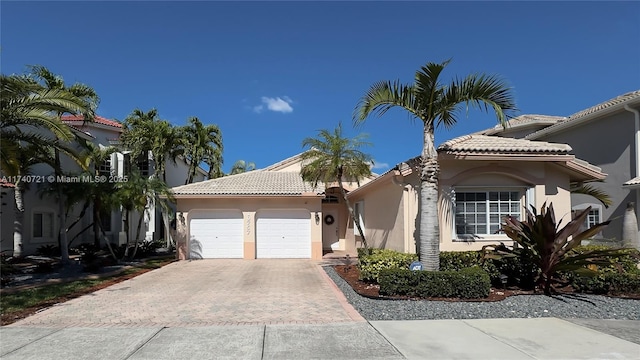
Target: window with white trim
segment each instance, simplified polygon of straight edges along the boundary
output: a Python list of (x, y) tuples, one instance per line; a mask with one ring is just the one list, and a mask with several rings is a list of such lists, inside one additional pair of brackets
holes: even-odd
[(339, 199), (337, 196), (333, 195), (326, 195), (325, 198), (322, 199), (322, 203), (339, 203)]
[(140, 155), (137, 160), (137, 167), (140, 172), (141, 175), (147, 177), (145, 176), (149, 176), (150, 172), (150, 162), (148, 156), (149, 155), (145, 153), (145, 154)]
[(54, 221), (55, 219), (54, 212), (50, 211), (34, 211), (32, 218), (32, 234), (34, 239), (53, 239), (54, 235)]
[(107, 160), (106, 158), (102, 164), (100, 164), (98, 171), (99, 171), (99, 175), (105, 176), (109, 176), (112, 174), (111, 159), (112, 158), (108, 158)]
[(602, 205), (598, 204), (580, 204), (572, 207), (572, 218), (574, 218), (578, 213), (591, 206), (591, 208), (585, 219), (583, 224), (581, 228), (582, 231), (586, 230), (593, 226), (602, 222)]
[[(354, 210), (354, 217), (359, 220), (360, 227), (361, 227), (363, 232), (367, 232), (365, 231), (364, 216), (364, 201), (359, 201), (355, 203)], [(354, 234), (360, 236), (362, 236), (358, 228), (354, 221)]]
[(512, 190), (492, 191), (472, 191), (464, 189), (455, 191), (455, 232), (458, 237), (466, 237), (476, 235), (495, 235), (501, 233), (501, 226), (505, 217), (509, 215), (517, 219), (521, 219), (522, 207), (522, 192)]

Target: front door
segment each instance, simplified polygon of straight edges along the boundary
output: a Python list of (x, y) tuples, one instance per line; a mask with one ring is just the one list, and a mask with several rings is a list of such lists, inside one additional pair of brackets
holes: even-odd
[(338, 212), (334, 209), (327, 209), (326, 206), (323, 212), (322, 226), (323, 242), (323, 249), (328, 250), (339, 250), (340, 248), (338, 233)]

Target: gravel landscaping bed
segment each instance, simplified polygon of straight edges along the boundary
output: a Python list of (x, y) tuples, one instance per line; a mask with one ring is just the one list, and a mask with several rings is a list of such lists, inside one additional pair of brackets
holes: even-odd
[(640, 320), (640, 300), (623, 299), (589, 294), (565, 295), (551, 297), (543, 295), (527, 295), (511, 296), (504, 300), (496, 302), (455, 302), (420, 300), (377, 300), (364, 297), (356, 293), (335, 271), (332, 266), (324, 266), (325, 271), (343, 293), (347, 299), (366, 320), (410, 320), (433, 319), (470, 319), (493, 318), (527, 318), (546, 317), (569, 318), (614, 319)]

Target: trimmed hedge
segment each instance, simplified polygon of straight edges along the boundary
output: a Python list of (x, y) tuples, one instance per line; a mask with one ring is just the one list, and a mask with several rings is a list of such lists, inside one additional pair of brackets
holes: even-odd
[(422, 297), (456, 297), (470, 299), (488, 297), (491, 285), (490, 278), (487, 272), (478, 267), (472, 267), (463, 269), (459, 271), (412, 271), (408, 269), (386, 269), (381, 271), (379, 275), (380, 295), (402, 295)]
[(526, 288), (532, 288), (537, 274), (535, 266), (530, 263), (525, 264), (520, 262), (518, 258), (506, 258), (502, 260), (497, 260), (489, 259), (483, 261), (481, 251), (463, 251), (459, 252), (440, 252), (440, 271), (457, 271), (464, 268), (476, 266), (480, 267), (488, 273), (493, 285), (501, 287), (503, 286), (500, 279), (501, 274), (507, 275), (508, 279), (508, 285), (514, 285)]
[(379, 277), (380, 271), (387, 269), (408, 269), (410, 264), (418, 259), (416, 254), (401, 253), (393, 250), (383, 249), (370, 249), (370, 253), (368, 256), (359, 251), (359, 260), (360, 280), (371, 282), (379, 282)]
[[(489, 276), (490, 283), (497, 287), (502, 287), (499, 275), (504, 274), (508, 276), (508, 285), (514, 285), (523, 288), (533, 288), (534, 282), (538, 275), (537, 267), (531, 263), (523, 263), (517, 258), (508, 258), (501, 260), (495, 260), (489, 259), (484, 262), (480, 251), (464, 251), (460, 252), (440, 252), (440, 274), (460, 271), (466, 268), (479, 267)], [(581, 276), (574, 273), (565, 273), (561, 274), (577, 291), (601, 294), (640, 293), (640, 270), (637, 265), (640, 260), (640, 251), (633, 249), (628, 249), (628, 254), (607, 266), (597, 267), (598, 275), (594, 277)], [(380, 283), (382, 295), (381, 273), (384, 270), (405, 270), (407, 274), (412, 272), (408, 269), (410, 264), (418, 259), (416, 254), (406, 254), (391, 250), (379, 249), (370, 249), (368, 256), (363, 249), (359, 249), (359, 256), (360, 280)], [(393, 293), (397, 287), (403, 288), (417, 285), (420, 280), (410, 275), (398, 275), (395, 280), (397, 284), (387, 284), (387, 289)], [(571, 251), (579, 254), (587, 251), (605, 249), (607, 246), (591, 245), (577, 247)], [(446, 284), (437, 285), (440, 293), (451, 293), (446, 288)], [(403, 290), (405, 295), (420, 296), (416, 291)], [(441, 280), (435, 279), (433, 283), (437, 283)], [(445, 296), (443, 295), (428, 295), (432, 296)]]

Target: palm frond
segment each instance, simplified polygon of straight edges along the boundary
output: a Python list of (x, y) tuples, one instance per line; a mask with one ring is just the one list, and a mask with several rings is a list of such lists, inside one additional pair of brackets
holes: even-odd
[(596, 187), (591, 184), (572, 182), (570, 185), (570, 192), (573, 194), (582, 194), (592, 196), (600, 202), (607, 208), (613, 204), (611, 197), (604, 191)]
[(372, 112), (378, 117), (383, 115), (390, 109), (394, 107), (402, 107), (411, 113), (415, 118), (421, 118), (421, 113), (418, 108), (415, 93), (415, 88), (411, 85), (404, 85), (397, 80), (392, 82), (388, 81), (381, 81), (373, 84), (364, 96), (359, 101), (353, 113), (353, 121), (355, 125), (360, 125)]

